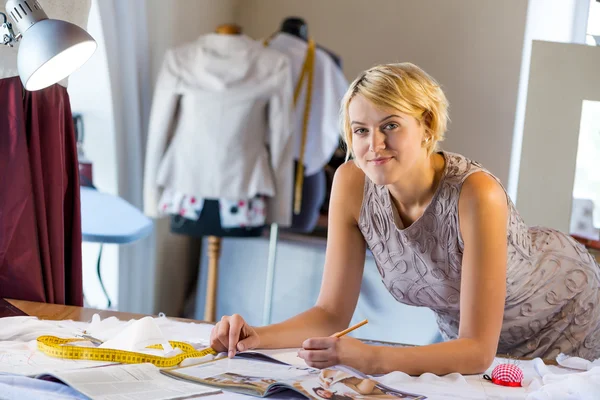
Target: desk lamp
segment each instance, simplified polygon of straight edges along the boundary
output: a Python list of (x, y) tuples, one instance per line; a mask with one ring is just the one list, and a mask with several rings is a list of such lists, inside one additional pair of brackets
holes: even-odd
[(20, 78), (26, 90), (33, 91), (40, 90), (58, 82), (67, 77), (89, 60), (97, 47), (97, 43), (85, 30), (74, 24), (65, 21), (54, 19), (49, 19), (37, 0), (7, 0), (5, 8), (7, 13), (15, 23), (19, 33), (15, 35), (12, 25), (9, 21), (6, 14), (0, 12), (0, 33), (1, 43), (13, 47), (14, 43), (20, 41), (17, 58), (17, 65)]

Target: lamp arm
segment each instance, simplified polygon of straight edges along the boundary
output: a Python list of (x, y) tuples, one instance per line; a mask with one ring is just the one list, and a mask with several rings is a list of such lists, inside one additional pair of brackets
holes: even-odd
[(13, 30), (12, 25), (8, 20), (7, 14), (0, 12), (1, 17), (2, 15), (3, 21), (0, 27), (0, 34), (2, 39), (1, 43), (8, 46), (13, 47), (13, 43), (21, 39), (21, 34), (15, 35)]

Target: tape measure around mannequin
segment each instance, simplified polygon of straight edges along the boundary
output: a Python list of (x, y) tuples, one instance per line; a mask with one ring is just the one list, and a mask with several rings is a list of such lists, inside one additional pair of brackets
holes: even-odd
[[(184, 360), (188, 358), (196, 358), (203, 357), (207, 355), (215, 355), (218, 353), (210, 347), (202, 350), (197, 350), (187, 343), (174, 341), (169, 342), (173, 347), (181, 349), (183, 353), (170, 357), (164, 357), (135, 352), (111, 349), (92, 347), (83, 347), (68, 345), (68, 343), (87, 341), (87, 339), (72, 338), (68, 339), (64, 339), (53, 336), (40, 336), (37, 340), (37, 347), (43, 353), (51, 357), (74, 360), (86, 360), (106, 362), (112, 362), (128, 364), (151, 363), (160, 368), (175, 367)], [(162, 345), (154, 345), (147, 348), (162, 349)]]
[[(310, 113), (312, 101), (312, 95), (314, 75), (314, 69), (316, 48), (316, 44), (313, 39), (308, 39), (307, 49), (303, 65), (300, 76), (294, 90), (294, 106), (296, 107), (303, 86), (305, 81), (307, 82), (305, 105), (303, 116), (303, 125), (301, 135), (301, 142), (297, 169), (295, 179), (294, 214), (298, 215), (301, 211), (302, 191), (304, 176), (304, 159)], [(271, 39), (279, 32), (276, 32), (263, 41), (264, 46), (268, 46)]]
[(298, 100), (302, 83), (306, 80), (306, 96), (301, 139), (301, 143), (299, 155), (298, 165), (296, 173), (295, 188), (294, 211), (296, 215), (301, 212), (302, 191), (304, 176), (304, 159), (311, 105), (314, 73), (315, 53), (315, 42), (309, 38), (307, 52), (300, 79), (294, 95), (294, 105)]

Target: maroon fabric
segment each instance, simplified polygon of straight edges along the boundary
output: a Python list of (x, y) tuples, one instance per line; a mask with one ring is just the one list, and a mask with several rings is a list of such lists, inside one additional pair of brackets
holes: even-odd
[(81, 247), (82, 247), (79, 180), (74, 129), (68, 94), (65, 88), (57, 84), (37, 92), (24, 92), (19, 77), (0, 79), (0, 297), (79, 306), (83, 305)]

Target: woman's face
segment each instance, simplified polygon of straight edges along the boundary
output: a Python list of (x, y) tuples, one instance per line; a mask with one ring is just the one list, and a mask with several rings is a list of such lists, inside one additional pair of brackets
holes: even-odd
[(425, 138), (423, 125), (416, 118), (394, 109), (386, 109), (378, 108), (362, 96), (358, 95), (352, 99), (349, 105), (349, 118), (351, 122), (352, 142), (352, 147), (355, 157), (355, 161), (371, 181), (379, 185), (385, 185), (394, 183), (401, 179), (405, 173), (411, 169), (417, 161), (427, 156), (427, 151), (423, 143)]
[(330, 399), (333, 397), (333, 393), (331, 391), (323, 389), (318, 389), (316, 392), (319, 396), (326, 399)]

